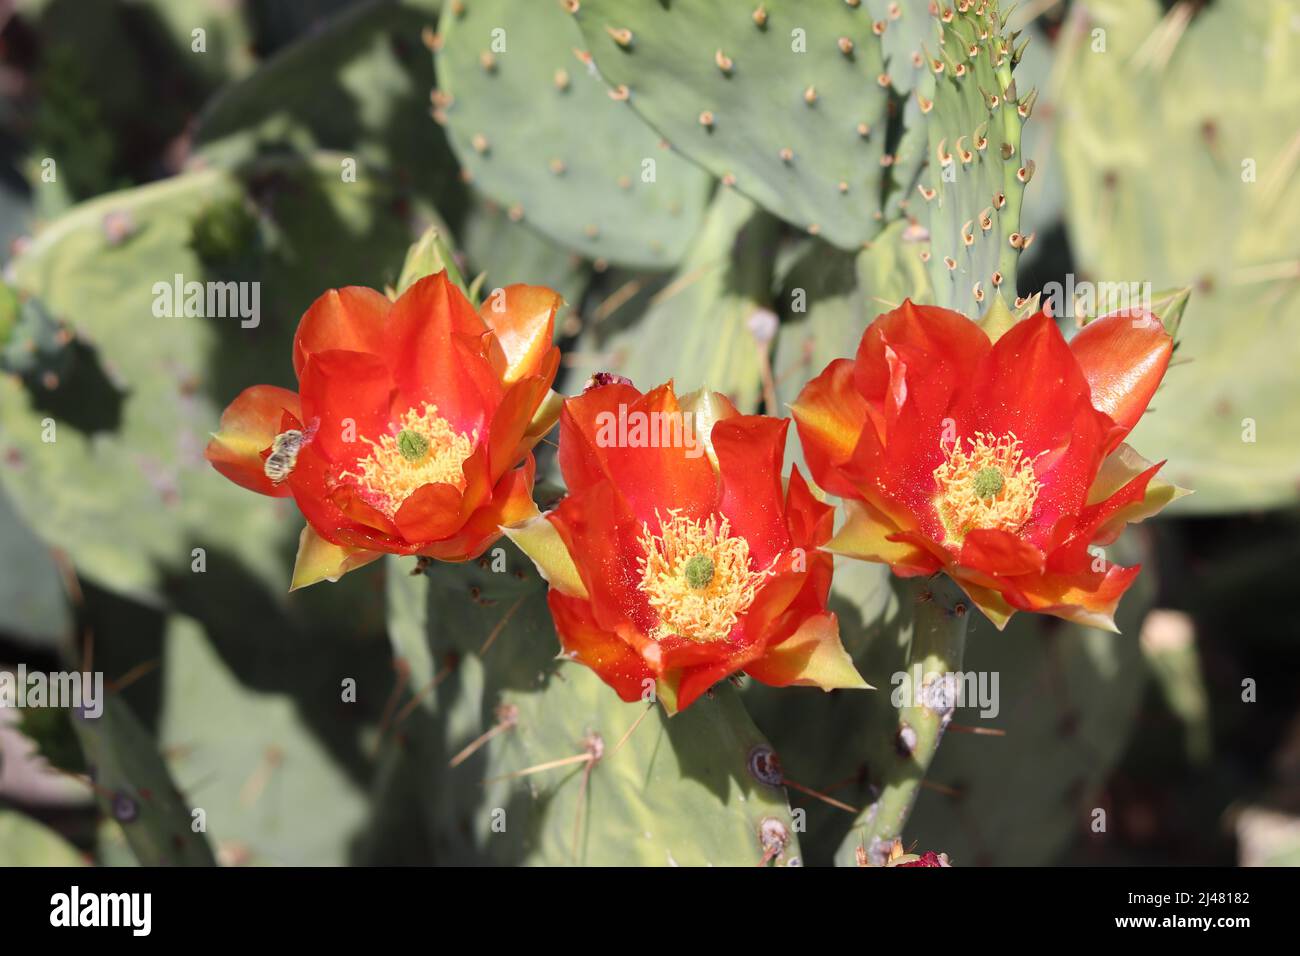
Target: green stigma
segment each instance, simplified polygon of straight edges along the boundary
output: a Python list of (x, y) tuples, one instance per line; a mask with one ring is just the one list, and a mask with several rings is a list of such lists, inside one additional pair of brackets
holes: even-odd
[(403, 430), (398, 434), (397, 439), (398, 448), (403, 458), (410, 462), (416, 462), (422, 459), (427, 453), (429, 449), (429, 443), (427, 439), (418, 433), (410, 430)]
[(997, 468), (989, 466), (982, 469), (974, 476), (973, 486), (975, 493), (979, 498), (992, 499), (1003, 489), (1005, 482), (1001, 471)]
[(684, 568), (684, 576), (689, 586), (698, 590), (705, 588), (710, 584), (714, 576), (714, 563), (708, 555), (698, 554), (688, 560)]

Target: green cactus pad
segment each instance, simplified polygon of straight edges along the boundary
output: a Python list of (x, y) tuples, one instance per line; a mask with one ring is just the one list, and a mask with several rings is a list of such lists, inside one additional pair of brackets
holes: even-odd
[(151, 737), (123, 700), (108, 693), (100, 717), (73, 716), (72, 721), (85, 753), (88, 773), (102, 812), (120, 825), (135, 856), (142, 865), (216, 865), (205, 834), (195, 831), (191, 808), (179, 792)]
[(632, 326), (621, 320), (591, 325), (579, 348), (582, 359), (571, 381), (578, 385), (595, 371), (611, 371), (625, 376), (644, 392), (673, 378), (680, 394), (704, 387), (727, 394), (744, 412), (757, 409), (764, 365), (776, 324), (769, 299), (771, 264), (777, 244), (778, 223), (737, 192), (723, 191), (716, 196), (704, 225), (678, 271), (668, 283), (651, 296), (645, 312)]
[(264, 152), (289, 149), (305, 155), (321, 149), (336, 149), (350, 165), (336, 172), (360, 180), (381, 176), (405, 183), (432, 199), (443, 216), (456, 223), (466, 203), (466, 190), (456, 177), (456, 163), (440, 129), (420, 119), (427, 116), (433, 71), (421, 34), (431, 35), (441, 4), (435, 0), (395, 0), (391, 2), (358, 4), (324, 20), (249, 75), (223, 88), (201, 111), (195, 136), (196, 155), (202, 160), (233, 168)]
[(841, 247), (855, 249), (878, 232), (889, 92), (880, 45), (867, 12), (838, 0), (769, 0), (763, 3), (718, 3), (706, 0), (630, 4), (616, 0), (582, 0), (575, 15), (602, 75), (614, 89), (627, 94), (627, 103), (688, 156), (774, 214)]
[[(1096, 793), (1123, 751), (1148, 677), (1136, 636), (1154, 593), (1154, 580), (1145, 572), (1121, 604), (1116, 619), (1123, 636), (1028, 614), (1016, 615), (1001, 634), (973, 612), (962, 671), (999, 674), (999, 714), (981, 719), (978, 707), (957, 709), (954, 724), (1006, 730), (1006, 737), (958, 733), (948, 728), (938, 752), (902, 837), (905, 845), (947, 852), (956, 865), (1044, 865), (1053, 862), (1072, 839), (1087, 838)], [(894, 742), (896, 676), (904, 670), (913, 612), (907, 583), (891, 577), (887, 566), (838, 559), (830, 606), (838, 614), (844, 642), (864, 677), (882, 690), (870, 695), (791, 695), (789, 691), (750, 684), (742, 695), (756, 722), (786, 757), (785, 768), (791, 779), (825, 792), (869, 815), (885, 763), (899, 759)], [(808, 831), (801, 839), (808, 864), (855, 865), (863, 831), (850, 813), (802, 797), (795, 804), (807, 809)], [(808, 726), (845, 729), (835, 749), (800, 747)], [(1137, 550), (1123, 541), (1107, 550), (1110, 560), (1134, 564)]]
[(1017, 297), (1016, 274), (1021, 251), (1034, 240), (1020, 234), (1020, 213), (1025, 186), (1033, 177), (1034, 165), (1021, 151), (1021, 127), (1032, 110), (1035, 93), (1018, 90), (1012, 76), (1017, 47), (1017, 39), (1005, 30), (995, 2), (941, 7), (942, 44), (925, 49), (928, 75), (912, 91), (927, 131), (926, 169), (908, 206), (928, 230), (930, 242), (923, 255), (929, 265), (936, 303), (975, 318), (987, 310), (996, 294), (1011, 305)]
[(661, 144), (660, 137), (612, 97), (609, 89), (585, 58), (583, 37), (557, 0), (519, 4), (503, 0), (471, 0), (446, 5), (440, 23), (436, 117), (445, 121), (453, 148), (475, 185), (520, 221), (590, 258), (644, 268), (668, 268), (679, 259), (698, 226), (709, 187), (708, 175)]
[[(1294, 5), (1278, 0), (1254, 3), (1210, 5), (1200, 9), (1175, 45), (1159, 53), (1160, 6), (1153, 2), (1088, 4), (1086, 28), (1066, 26), (1078, 40), (1062, 56), (1061, 110), (1070, 120), (1059, 125), (1057, 143), (1068, 194), (1066, 223), (1083, 278), (1099, 283), (1149, 283), (1151, 289), (1187, 286), (1192, 289), (1173, 364), (1129, 442), (1151, 459), (1169, 458), (1162, 474), (1195, 492), (1178, 505), (1180, 512), (1223, 513), (1294, 504), (1300, 494), (1300, 394), (1295, 373), (1300, 364), (1300, 299), (1294, 294), (1299, 273), (1295, 239), (1300, 212), (1295, 124), (1276, 120), (1300, 114), (1300, 85), (1289, 79), (1300, 64), (1300, 34), (1285, 27)], [(1096, 51), (1098, 29), (1104, 33), (1105, 52)]]

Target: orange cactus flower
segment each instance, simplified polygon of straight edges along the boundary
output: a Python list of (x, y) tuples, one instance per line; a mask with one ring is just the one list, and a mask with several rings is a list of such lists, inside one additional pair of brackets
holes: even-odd
[(294, 588), (337, 577), (386, 553), (427, 556), (455, 562), (479, 556), (500, 534), (499, 528), (536, 511), (531, 499), (534, 471), (531, 448), (554, 423), (560, 398), (549, 391), (560, 361), (551, 336), (559, 295), (548, 288), (518, 285), (495, 291), (477, 311), (443, 272), (417, 281), (395, 301), (361, 286), (331, 290), (316, 300), (301, 319), (292, 348), (298, 392), (261, 384), (243, 391), (226, 410), (205, 454), (217, 470), (239, 485), (269, 496), (292, 496), (307, 520), (292, 581)]
[(1128, 522), (1140, 521), (1185, 492), (1154, 477), (1161, 465), (1146, 461), (1123, 441), (1145, 410), (1168, 366), (1173, 340), (1153, 314), (1135, 310), (1106, 316), (1089, 324), (1068, 344), (1051, 318), (1041, 313), (1015, 324), (994, 342), (978, 325), (954, 311), (907, 303), (877, 318), (864, 332), (855, 360), (836, 360), (803, 389), (792, 409), (813, 477), (822, 487), (846, 499), (848, 521), (828, 547), (834, 552), (889, 564), (900, 577), (947, 572), (1000, 629), (1016, 610), (1035, 611), (1114, 630), (1114, 607), (1140, 570), (1113, 565), (1090, 549), (1114, 541)]
[(833, 509), (817, 500), (796, 468), (783, 488), (782, 467), (788, 420), (740, 414), (725, 397), (705, 391), (678, 399), (670, 382), (644, 395), (627, 382), (604, 379), (563, 404), (559, 461), (569, 493), (554, 510), (505, 530), (531, 556), (550, 585), (548, 602), (564, 650), (594, 671), (627, 702), (656, 696), (670, 713), (685, 708), (718, 681), (742, 671), (767, 684), (866, 687), (840, 642), (836, 617), (825, 608), (832, 575), (832, 556), (819, 549), (832, 535)]

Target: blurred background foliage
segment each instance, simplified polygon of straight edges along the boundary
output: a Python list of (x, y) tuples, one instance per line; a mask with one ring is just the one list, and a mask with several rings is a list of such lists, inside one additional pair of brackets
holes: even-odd
[[(865, 19), (894, 22), (876, 47), (867, 28), (857, 50), (873, 134), (833, 139), (814, 114), (768, 110), (778, 76), (732, 85), (717, 114), (746, 116), (753, 157), (701, 132), (698, 103), (682, 102), (674, 64), (654, 64), (632, 103), (618, 102), (623, 63), (602, 28), (617, 4), (587, 0), (577, 20), (544, 0), (163, 0), (0, 0), (0, 667), (94, 665), (114, 688), (103, 723), (56, 711), (0, 711), (0, 863), (219, 861), (226, 864), (735, 862), (759, 814), (807, 809), (803, 863), (852, 862), (851, 817), (816, 801), (741, 788), (745, 748), (770, 740), (791, 780), (858, 806), (869, 801), (889, 688), (911, 625), (895, 581), (879, 566), (839, 564), (833, 599), (849, 649), (880, 692), (864, 696), (746, 686), (632, 738), (651, 779), (585, 780), (581, 772), (479, 787), (523, 766), (566, 755), (592, 722), (622, 728), (636, 717), (588, 674), (559, 663), (534, 576), (509, 547), (510, 576), (471, 565), (412, 575), (413, 559), (383, 561), (332, 585), (285, 593), (301, 520), (290, 502), (248, 495), (212, 473), (201, 452), (223, 406), (249, 383), (292, 384), (288, 345), (300, 313), (326, 287), (396, 284), (408, 245), (434, 226), (469, 277), (547, 284), (564, 293), (562, 391), (575, 393), (593, 370), (727, 391), (744, 409), (779, 414), (810, 375), (853, 348), (870, 319), (904, 298), (974, 303), (944, 288), (938, 250), (956, 240), (919, 202), (929, 156), (916, 105), (935, 82), (908, 52), (923, 40), (927, 0), (863, 0)], [(1020, 232), (1034, 237), (1011, 280), (1022, 297), (1064, 280), (1150, 281), (1156, 290), (1190, 289), (1174, 365), (1133, 442), (1196, 494), (1128, 534), (1114, 557), (1147, 568), (1121, 609), (1122, 637), (1021, 615), (1004, 634), (975, 623), (966, 668), (1001, 674), (1000, 735), (949, 733), (906, 836), (963, 864), (1300, 863), (1300, 623), (1290, 608), (1300, 556), (1300, 186), (1300, 4), (1289, 0), (1035, 0), (1011, 18), (1029, 39), (1015, 82), (1040, 91), (1020, 144), (1036, 171), (1024, 190)], [(154, 318), (152, 285), (175, 277), (261, 282), (261, 321)], [(630, 849), (602, 837), (603, 821), (645, 809), (645, 840)], [(845, 175), (866, 197), (851, 215), (827, 201), (817, 179)], [(812, 179), (776, 159), (785, 135), (818, 154)], [(707, 839), (672, 821), (670, 809), (715, 819)], [(504, 839), (489, 824), (494, 806), (529, 821)], [(450, 770), (448, 759), (493, 727), (499, 739)], [(488, 49), (495, 24), (507, 26), (515, 60)], [(208, 838), (192, 834), (186, 804), (205, 809)], [(645, 156), (657, 159), (654, 189), (637, 185)], [(567, 721), (526, 732), (541, 707)], [(653, 763), (664, 740), (675, 764)]]

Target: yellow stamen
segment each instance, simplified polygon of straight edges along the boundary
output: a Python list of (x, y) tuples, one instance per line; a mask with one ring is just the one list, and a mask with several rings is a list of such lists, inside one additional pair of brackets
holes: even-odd
[(750, 568), (749, 543), (743, 538), (729, 535), (729, 519), (712, 516), (702, 521), (684, 517), (678, 509), (669, 509), (667, 521), (656, 513), (660, 534), (654, 535), (646, 524), (639, 540), (644, 556), (638, 560), (642, 575), (640, 588), (661, 620), (661, 628), (652, 636), (657, 640), (675, 634), (700, 643), (725, 640), (754, 600), (761, 583), (771, 570), (755, 571)]
[(1032, 459), (1025, 458), (1019, 441), (1012, 433), (997, 437), (989, 433), (976, 433), (975, 439), (967, 439), (970, 445), (969, 453), (963, 450), (959, 441), (944, 450), (946, 459), (933, 473), (940, 489), (935, 504), (948, 538), (959, 543), (969, 531), (976, 529), (997, 529), (1015, 533), (1029, 520), (1041, 486), (1034, 474)]
[(364, 500), (392, 519), (404, 501), (419, 488), (428, 483), (448, 483), (464, 489), (463, 463), (472, 452), (477, 440), (477, 431), (471, 437), (458, 433), (447, 420), (438, 415), (436, 406), (426, 402), (421, 409), (411, 408), (397, 423), (398, 429), (396, 435), (384, 435), (377, 441), (362, 439), (373, 448), (371, 455), (357, 462), (358, 472), (345, 472), (341, 477), (351, 479), (362, 491)]

